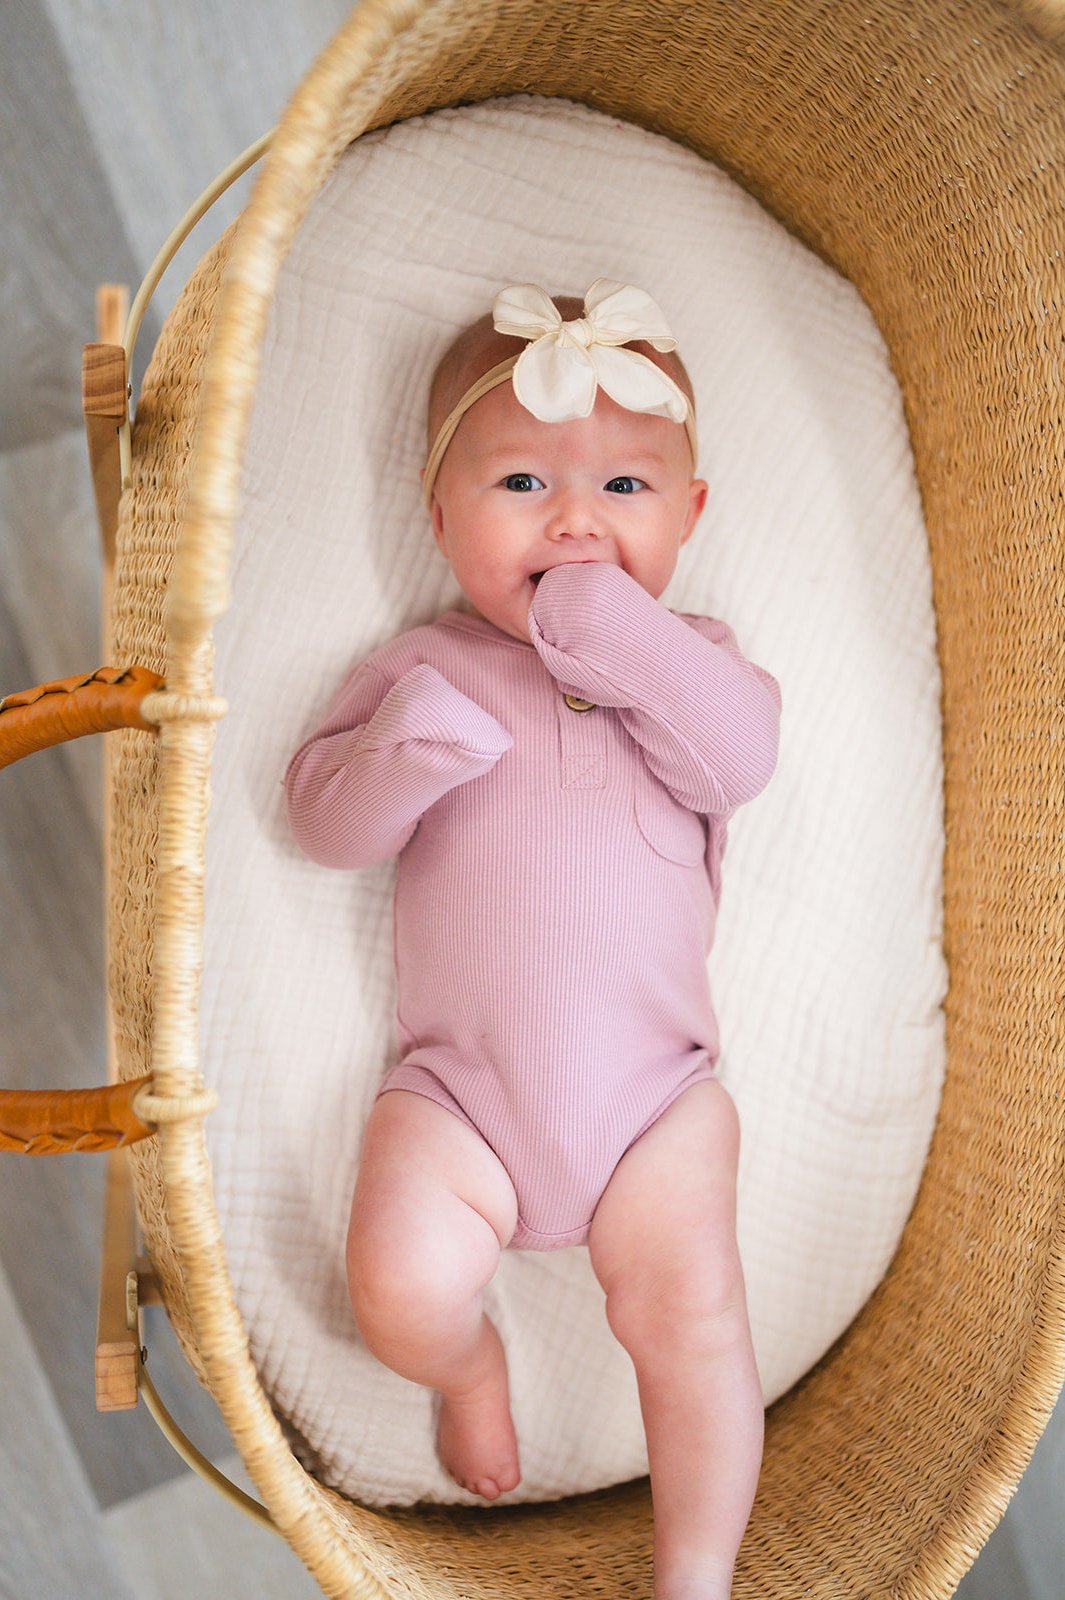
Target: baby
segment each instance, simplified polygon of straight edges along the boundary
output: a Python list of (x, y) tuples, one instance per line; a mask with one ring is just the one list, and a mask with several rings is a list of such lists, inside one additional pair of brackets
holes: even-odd
[(459, 1485), (492, 1500), (521, 1479), (503, 1346), (481, 1300), (505, 1247), (544, 1250), (586, 1242), (611, 1329), (634, 1363), (647, 1442), (654, 1515), (654, 1600), (714, 1600), (727, 1595), (762, 1461), (763, 1413), (735, 1232), (738, 1114), (715, 1073), (720, 1048), (707, 977), (729, 816), (766, 786), (776, 765), (780, 695), (774, 678), (745, 659), (725, 623), (658, 604), (706, 501), (707, 484), (697, 478), (693, 389), (659, 307), (635, 287), (598, 279), (581, 305), (529, 285), (511, 287), (444, 354), (432, 382), (423, 491), (435, 538), (474, 610), (454, 610), (385, 644), (352, 670), (321, 727), (296, 751), (285, 775), (291, 824), (297, 843), (319, 863), (352, 869), (398, 855), (394, 921), (400, 1060), (384, 1077), (365, 1129), (346, 1252), (355, 1323), (370, 1350), (393, 1370), (438, 1392), (438, 1455)]

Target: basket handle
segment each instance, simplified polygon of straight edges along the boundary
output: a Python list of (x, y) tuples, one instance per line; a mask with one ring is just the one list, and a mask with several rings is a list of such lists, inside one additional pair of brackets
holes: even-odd
[[(161, 688), (161, 676), (142, 667), (104, 668), (92, 674), (53, 681), (0, 699), (0, 768), (33, 752), (89, 733), (132, 727), (158, 730), (141, 715), (140, 706), (146, 695)], [(151, 1075), (139, 1079), (90, 1090), (56, 1091), (44, 1090), (0, 1091), (0, 1149), (32, 1154), (108, 1150), (145, 1138), (156, 1130), (136, 1113), (135, 1098), (142, 1091), (150, 1093)]]
[(0, 1150), (33, 1155), (103, 1151), (127, 1145), (152, 1135), (157, 1129), (140, 1118), (133, 1104), (139, 1091), (150, 1090), (152, 1076), (147, 1076), (90, 1090), (53, 1091), (49, 1090), (0, 1091)]
[(35, 751), (88, 734), (128, 727), (158, 731), (155, 723), (147, 721), (141, 714), (140, 705), (148, 694), (160, 689), (164, 679), (147, 668), (135, 666), (128, 668), (102, 668), (91, 674), (56, 680), (0, 699), (0, 767), (6, 766)]

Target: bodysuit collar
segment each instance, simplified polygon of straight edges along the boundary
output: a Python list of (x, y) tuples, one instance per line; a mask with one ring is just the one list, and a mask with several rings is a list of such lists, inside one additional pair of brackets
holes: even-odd
[(437, 620), (440, 625), (470, 632), (502, 644), (525, 651), (535, 651), (535, 647), (530, 643), (516, 638), (500, 629), (481, 615), (453, 609), (441, 615)]

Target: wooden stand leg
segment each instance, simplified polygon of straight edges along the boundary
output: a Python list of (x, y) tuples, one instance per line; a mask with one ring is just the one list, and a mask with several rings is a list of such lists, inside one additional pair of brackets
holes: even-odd
[(96, 294), (97, 342), (84, 345), (82, 369), (83, 405), (91, 470), (106, 569), (113, 564), (121, 480), (118, 430), (126, 418), (128, 401), (125, 355), (122, 343), (129, 304), (129, 292), (125, 285), (102, 285)]
[(137, 1232), (132, 1184), (127, 1151), (119, 1149), (108, 1152), (104, 1215), (104, 1226), (95, 1357), (96, 1406), (101, 1411), (135, 1408), (138, 1400), (139, 1328), (129, 1326), (127, 1278), (135, 1263)]
[[(83, 359), (83, 395), (90, 460), (97, 505), (102, 552), (101, 641), (105, 660), (111, 660), (111, 594), (120, 480), (117, 426), (126, 413), (126, 374), (121, 344), (130, 299), (126, 286), (103, 285), (96, 296), (97, 344), (86, 346)], [(128, 1154), (120, 1148), (108, 1153), (95, 1360), (96, 1405), (101, 1411), (135, 1408), (138, 1399), (139, 1329), (128, 1327), (126, 1278), (135, 1265), (138, 1232)], [(104, 853), (105, 927), (109, 919), (110, 809), (109, 740), (104, 741)], [(109, 1083), (118, 1080), (110, 997), (105, 1001)]]

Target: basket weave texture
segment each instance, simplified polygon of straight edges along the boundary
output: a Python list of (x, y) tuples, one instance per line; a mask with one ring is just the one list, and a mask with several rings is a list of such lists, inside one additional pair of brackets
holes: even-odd
[[(368, 129), (443, 106), (516, 92), (566, 96), (672, 137), (728, 170), (775, 216), (855, 283), (881, 326), (903, 394), (928, 528), (943, 688), (948, 1077), (918, 1200), (889, 1273), (859, 1317), (812, 1373), (770, 1412), (760, 1489), (736, 1574), (736, 1597), (948, 1597), (998, 1519), (1031, 1454), (1065, 1374), (1065, 1020), (1062, 1016), (1065, 618), (1061, 226), (1065, 203), (1065, 23), (1050, 3), (814, 0), (737, 4), (732, 0), (365, 0), (312, 69), (289, 106), (246, 212), (201, 265), (166, 324), (137, 408), (133, 484), (121, 508), (114, 604), (115, 655), (166, 673), (168, 690), (192, 698), (160, 735), (116, 734), (111, 977), (122, 1077), (153, 1071), (162, 1094), (195, 1091), (203, 856), (213, 726), (194, 706), (212, 692), (210, 626), (227, 606), (229, 550), (263, 330), (276, 275), (302, 217), (346, 145)], [(465, 1600), (650, 1596), (651, 1512), (646, 1482), (546, 1506), (371, 1512), (320, 1487), (295, 1463), (256, 1378), (227, 1275), (200, 1123), (168, 1125), (137, 1157), (138, 1203), (171, 1318), (191, 1363), (212, 1392), (274, 1518), (328, 1595)]]

